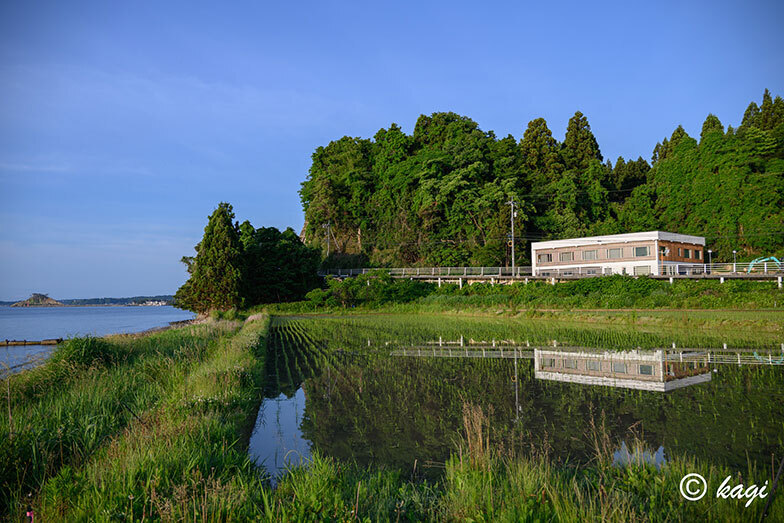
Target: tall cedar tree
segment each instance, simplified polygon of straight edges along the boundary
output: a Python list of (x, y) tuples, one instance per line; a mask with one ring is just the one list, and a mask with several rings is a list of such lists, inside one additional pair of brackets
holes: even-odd
[(243, 249), (240, 240), (238, 226), (234, 221), (234, 214), (231, 204), (221, 202), (209, 218), (202, 240), (195, 248), (197, 254), (195, 258), (182, 260), (188, 265), (190, 277), (175, 295), (175, 302), (178, 307), (201, 313), (213, 310), (226, 310), (242, 306), (243, 269), (244, 265)]

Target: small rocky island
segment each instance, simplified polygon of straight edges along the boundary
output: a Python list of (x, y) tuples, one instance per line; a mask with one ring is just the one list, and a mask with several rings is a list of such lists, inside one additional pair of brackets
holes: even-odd
[(10, 306), (15, 307), (47, 307), (64, 306), (64, 304), (49, 297), (45, 294), (33, 293), (30, 298), (15, 303)]

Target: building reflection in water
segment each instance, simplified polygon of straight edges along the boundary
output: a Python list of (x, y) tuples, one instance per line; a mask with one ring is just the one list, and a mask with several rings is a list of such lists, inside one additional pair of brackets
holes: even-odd
[(663, 392), (710, 381), (711, 377), (708, 352), (679, 352), (662, 350), (598, 351), (582, 350), (534, 349), (535, 376), (537, 379)]

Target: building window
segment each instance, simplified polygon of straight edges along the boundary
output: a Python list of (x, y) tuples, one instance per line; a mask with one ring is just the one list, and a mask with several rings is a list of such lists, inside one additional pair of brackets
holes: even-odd
[(555, 367), (555, 359), (551, 358), (547, 358), (549, 359), (543, 359), (542, 362), (542, 367)]
[(649, 255), (649, 248), (648, 246), (644, 246), (642, 247), (635, 247), (634, 249), (634, 253), (635, 257), (645, 257)]
[(682, 248), (678, 248), (678, 256), (681, 257), (683, 256), (683, 250)]
[(641, 375), (645, 375), (652, 376), (653, 374), (653, 366), (649, 364), (642, 364), (640, 365), (639, 366), (639, 374)]
[(548, 263), (552, 262), (552, 254), (538, 254), (537, 259), (538, 263)]
[(561, 252), (559, 255), (559, 260), (562, 262), (568, 262), (573, 261), (574, 255), (573, 257), (574, 252)]
[(596, 371), (601, 371), (601, 361), (597, 360), (587, 360), (586, 362), (586, 366), (587, 370)]
[(564, 368), (573, 369), (577, 369), (577, 360), (571, 359), (567, 359), (563, 360), (563, 366)]
[(612, 367), (614, 373), (626, 373), (627, 371), (627, 367), (625, 363), (613, 363)]
[(691, 258), (691, 250), (689, 249), (685, 249), (684, 257), (688, 259), (689, 258)]
[(695, 250), (695, 258), (699, 260), (702, 259), (702, 251), (700, 250)]
[(599, 268), (595, 267), (590, 267), (585, 269), (585, 274), (590, 275), (597, 275), (601, 274)]
[(650, 266), (645, 265), (647, 266), (635, 266), (634, 269), (634, 275), (649, 275), (651, 272)]
[(610, 259), (620, 259), (622, 256), (622, 248), (614, 248), (612, 249), (608, 249), (607, 251), (609, 260)]
[(583, 260), (596, 260), (597, 252), (596, 250), (590, 250), (586, 251), (583, 251)]

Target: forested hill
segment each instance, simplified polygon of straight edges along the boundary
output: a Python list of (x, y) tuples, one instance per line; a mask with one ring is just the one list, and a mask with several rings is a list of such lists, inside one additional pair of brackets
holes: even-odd
[(419, 116), (412, 136), (406, 134), (395, 124), (378, 131), (373, 139), (344, 137), (314, 151), (309, 175), (300, 192), (306, 219), (304, 233), (307, 243), (326, 249), (326, 235), (329, 230), (333, 264), (422, 265), (451, 266), (506, 265), (509, 261), (510, 197), (518, 201), (515, 236), (517, 263), (529, 262), (528, 243), (533, 240), (660, 229), (705, 236), (716, 260), (732, 259), (732, 249), (738, 249), (739, 259), (784, 253), (784, 100), (765, 91), (761, 105), (750, 103), (738, 128), (725, 127), (713, 114), (706, 118), (699, 137), (690, 137), (681, 126), (654, 147), (650, 163), (645, 158), (605, 160), (585, 115), (578, 112), (569, 120), (564, 142), (557, 142), (543, 118), (530, 121), (520, 141), (511, 135), (501, 138), (480, 129), (470, 118), (447, 112)]

